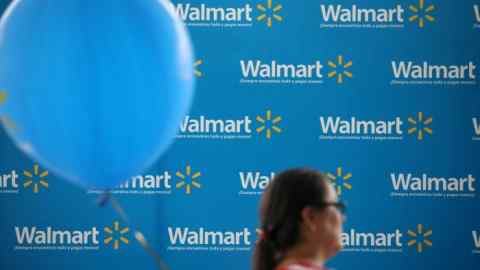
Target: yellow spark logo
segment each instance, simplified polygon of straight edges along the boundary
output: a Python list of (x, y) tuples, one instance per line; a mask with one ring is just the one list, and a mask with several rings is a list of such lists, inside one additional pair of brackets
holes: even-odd
[(127, 245), (129, 244), (129, 240), (124, 235), (128, 233), (130, 228), (126, 227), (120, 230), (119, 221), (118, 223), (117, 221), (113, 223), (113, 228), (107, 227), (104, 228), (105, 233), (109, 234), (107, 235), (109, 236), (104, 239), (104, 244), (108, 245), (113, 242), (113, 249), (118, 250), (120, 246), (120, 242), (122, 242)]
[(329, 179), (333, 185), (336, 190), (338, 196), (340, 196), (342, 193), (343, 188), (350, 190), (352, 189), (352, 185), (348, 182), (352, 177), (351, 173), (344, 174), (342, 167), (338, 167), (336, 171), (336, 175), (335, 175), (331, 173), (327, 173), (326, 175)]
[(328, 78), (337, 77), (337, 82), (338, 84), (342, 84), (344, 80), (344, 76), (350, 78), (354, 77), (353, 76), (353, 75), (350, 71), (346, 70), (351, 67), (353, 64), (352, 60), (347, 62), (346, 64), (342, 55), (337, 56), (337, 61), (336, 63), (332, 61), (328, 61), (328, 66), (335, 70), (328, 73)]
[(409, 8), (413, 13), (413, 15), (409, 17), (409, 22), (413, 22), (418, 20), (418, 23), (420, 28), (424, 28), (425, 24), (425, 20), (427, 20), (431, 22), (435, 22), (435, 18), (429, 14), (435, 10), (435, 6), (432, 4), (425, 8), (425, 0), (419, 0), (419, 2), (418, 6), (414, 5), (410, 5)]
[[(5, 127), (10, 129), (12, 130), (16, 128), (16, 126), (14, 122), (7, 117), (5, 116), (0, 116), (0, 122), (2, 122), (5, 126)], [(7, 101), (7, 97), (8, 97), (6, 92), (0, 90), (0, 106), (4, 105)]]
[(277, 125), (282, 121), (282, 116), (273, 117), (272, 114), (271, 110), (267, 110), (265, 117), (259, 116), (256, 117), (256, 120), (260, 125), (256, 130), (259, 134), (265, 131), (267, 139), (271, 139), (272, 135), (272, 131), (276, 132), (277, 133), (282, 133), (282, 129)]
[(180, 178), (181, 180), (180, 182), (176, 184), (176, 188), (179, 189), (185, 187), (185, 190), (186, 194), (190, 195), (192, 186), (199, 189), (202, 187), (200, 183), (199, 184), (198, 179), (201, 175), (200, 171), (192, 174), (192, 169), (190, 165), (186, 166), (185, 174), (179, 171), (177, 171), (176, 176)]
[[(24, 184), (23, 183), (24, 188), (29, 188), (27, 187), (33, 186), (33, 190), (34, 194), (39, 192), (39, 187), (43, 187), (48, 190), (49, 185), (46, 179), (44, 178), (49, 175), (48, 171), (43, 171), (41, 174), (39, 171), (39, 165), (35, 164), (33, 168), (33, 174), (31, 171), (25, 170), (23, 174), (26, 178)], [(33, 178), (38, 178), (38, 181), (37, 179)]]
[[(425, 119), (423, 112), (418, 112), (418, 119), (415, 119), (411, 117), (408, 118), (408, 122), (412, 125), (414, 126), (409, 129), (408, 130), (408, 134), (418, 133), (418, 137), (417, 135), (418, 140), (423, 140), (424, 138), (424, 133), (426, 133), (432, 135), (433, 131), (432, 130), (428, 125), (430, 125), (433, 121), (432, 117)], [(420, 127), (421, 124), (424, 127)]]
[(272, 0), (268, 0), (267, 2), (267, 6), (266, 8), (263, 4), (259, 4), (258, 3), (257, 8), (262, 14), (257, 17), (257, 21), (261, 21), (266, 20), (267, 24), (267, 25), (271, 29), (273, 20), (278, 20), (276, 21), (282, 22), (283, 21), (283, 17), (277, 14), (282, 8), (283, 8), (281, 4), (277, 4), (273, 6)]
[(431, 229), (426, 231), (425, 232), (422, 224), (418, 224), (417, 227), (417, 231), (408, 230), (407, 234), (414, 239), (408, 241), (408, 247), (416, 245), (418, 253), (422, 253), (424, 249), (424, 246), (432, 247), (432, 241), (427, 238), (432, 235), (432, 231)]
[(193, 66), (194, 70), (194, 75), (197, 77), (202, 77), (203, 75), (203, 74), (198, 68), (199, 66), (203, 64), (203, 60), (198, 60), (196, 61), (195, 61)]

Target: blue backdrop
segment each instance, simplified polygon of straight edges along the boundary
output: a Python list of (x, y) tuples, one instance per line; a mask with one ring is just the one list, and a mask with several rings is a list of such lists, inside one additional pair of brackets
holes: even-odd
[(172, 6), (188, 26), (195, 47), (196, 59), (197, 93), (191, 112), (180, 124), (176, 141), (163, 158), (142, 174), (128, 179), (111, 193), (129, 216), (126, 222), (110, 205), (98, 207), (99, 190), (83, 190), (61, 179), (17, 150), (2, 130), (0, 134), (0, 269), (85, 269), (118, 268), (156, 269), (154, 261), (134, 238), (134, 231), (141, 231), (153, 247), (173, 269), (249, 269), (257, 234), (258, 201), (265, 186), (274, 174), (286, 168), (302, 166), (314, 167), (328, 174), (342, 199), (348, 204), (348, 217), (342, 237), (345, 249), (327, 264), (336, 269), (477, 269), (480, 264), (480, 222), (477, 178), (480, 174), (476, 153), (480, 148), (479, 64), (480, 2), (471, 0), (349, 1), (238, 0), (188, 1), (174, 1)]

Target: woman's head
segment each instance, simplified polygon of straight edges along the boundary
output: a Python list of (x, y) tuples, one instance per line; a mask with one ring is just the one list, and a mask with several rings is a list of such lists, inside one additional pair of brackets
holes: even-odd
[(342, 206), (337, 201), (337, 197), (335, 191), (322, 174), (310, 169), (291, 169), (277, 175), (267, 188), (261, 200), (260, 219), (263, 236), (257, 245), (254, 257), (254, 270), (272, 270), (292, 248), (302, 247), (311, 250), (312, 254), (323, 256), (325, 259), (331, 257), (341, 248), (340, 235), (342, 231), (343, 216), (339, 210)]

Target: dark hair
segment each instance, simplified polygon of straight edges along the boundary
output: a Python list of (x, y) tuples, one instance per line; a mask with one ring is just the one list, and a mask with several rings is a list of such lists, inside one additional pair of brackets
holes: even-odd
[(326, 178), (319, 172), (315, 170), (304, 168), (299, 169), (291, 169), (278, 174), (267, 188), (261, 200), (260, 215), (261, 228), (262, 232), (260, 239), (256, 245), (253, 257), (253, 270), (274, 270), (286, 252), (299, 241), (301, 220), (301, 211), (307, 206), (318, 205), (324, 202), (327, 186), (328, 184)]

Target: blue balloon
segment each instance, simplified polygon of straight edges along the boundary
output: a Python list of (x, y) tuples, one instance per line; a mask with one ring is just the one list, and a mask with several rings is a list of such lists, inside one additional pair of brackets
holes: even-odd
[(58, 174), (85, 187), (109, 188), (140, 172), (154, 162), (167, 148), (174, 137), (182, 117), (188, 112), (193, 96), (193, 56), (190, 40), (183, 24), (176, 16), (167, 1), (159, 0), (16, 0), (6, 11), (0, 23), (0, 115), (8, 133), (20, 148), (42, 164)]

